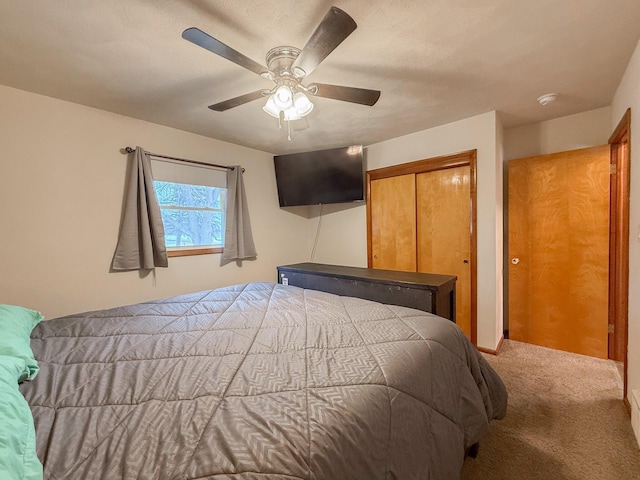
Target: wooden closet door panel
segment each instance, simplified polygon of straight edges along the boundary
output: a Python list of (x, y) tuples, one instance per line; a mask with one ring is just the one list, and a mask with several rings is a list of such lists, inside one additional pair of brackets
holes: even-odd
[(372, 268), (416, 272), (415, 194), (415, 175), (408, 174), (370, 181), (371, 230)]
[[(512, 339), (601, 358), (608, 357), (608, 284), (609, 146), (598, 147), (511, 161), (509, 165), (509, 254), (511, 259), (509, 275), (509, 332)], [(526, 235), (518, 230), (526, 228)]]
[(471, 285), (470, 270), (471, 250), (470, 233), (470, 168), (469, 165), (416, 174), (418, 272), (426, 272), (456, 275), (456, 322), (469, 338), (471, 333), (470, 316)]

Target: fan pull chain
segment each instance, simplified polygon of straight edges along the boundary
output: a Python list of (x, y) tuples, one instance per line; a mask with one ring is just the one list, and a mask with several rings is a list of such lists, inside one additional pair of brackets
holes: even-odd
[(292, 140), (291, 133), (291, 121), (289, 121), (287, 122), (288, 128), (288, 138), (287, 136), (288, 141), (290, 141)]

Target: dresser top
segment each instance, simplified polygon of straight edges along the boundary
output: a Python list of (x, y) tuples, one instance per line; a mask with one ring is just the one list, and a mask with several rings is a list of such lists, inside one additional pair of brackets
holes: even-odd
[(439, 288), (449, 283), (456, 281), (457, 277), (453, 275), (396, 271), (346, 266), (306, 262), (296, 264), (281, 266), (277, 267), (279, 271), (288, 271), (311, 272), (321, 275), (341, 277), (342, 278), (357, 278), (377, 282), (391, 282)]

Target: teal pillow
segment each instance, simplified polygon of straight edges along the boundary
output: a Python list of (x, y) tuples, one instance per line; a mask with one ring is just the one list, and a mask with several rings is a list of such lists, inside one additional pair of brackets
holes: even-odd
[(36, 444), (34, 423), (32, 413), (28, 404), (18, 387), (16, 379), (23, 367), (22, 359), (0, 355), (0, 479), (43, 480), (43, 468), (36, 454)]
[(38, 371), (38, 365), (33, 355), (30, 345), (30, 334), (34, 327), (44, 318), (40, 312), (17, 306), (7, 305), (0, 304), (0, 357), (10, 357), (19, 359), (24, 362), (24, 367), (21, 371), (17, 380), (20, 382), (33, 379), (36, 375)]
[(39, 312), (16, 306), (0, 305), (0, 479), (43, 480), (43, 468), (36, 454), (35, 428), (32, 414), (28, 404), (18, 388), (18, 382), (33, 379), (38, 371), (38, 366), (30, 347), (30, 335), (32, 330), (43, 318)]

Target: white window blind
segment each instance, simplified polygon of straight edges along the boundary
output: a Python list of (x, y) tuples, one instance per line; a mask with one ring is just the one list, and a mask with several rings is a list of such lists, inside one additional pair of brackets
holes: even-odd
[(154, 180), (192, 185), (200, 185), (221, 188), (226, 188), (226, 170), (206, 167), (188, 163), (161, 159), (157, 159), (151, 158), (153, 176)]

